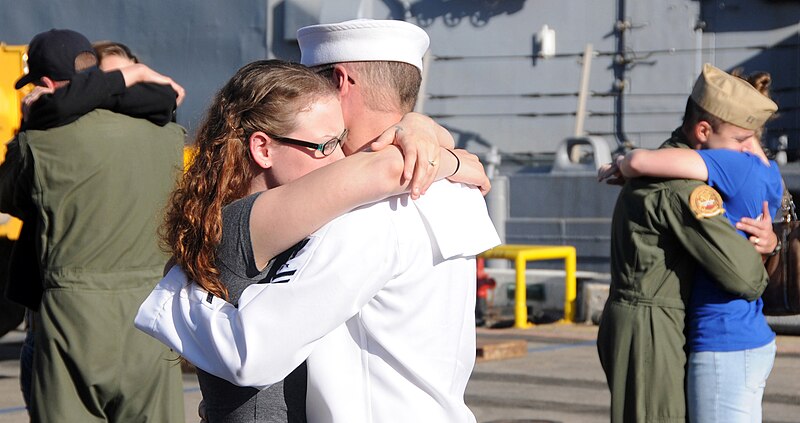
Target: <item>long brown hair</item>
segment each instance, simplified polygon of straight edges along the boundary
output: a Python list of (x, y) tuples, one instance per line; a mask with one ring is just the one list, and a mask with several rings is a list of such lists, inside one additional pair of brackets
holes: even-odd
[(227, 299), (227, 290), (219, 279), (219, 272), (216, 266), (216, 251), (222, 236), (222, 207), (248, 194), (251, 182), (261, 169), (251, 161), (248, 137), (257, 130), (272, 134), (287, 134), (296, 129), (296, 115), (321, 97), (337, 95), (329, 82), (301, 65), (274, 60), (264, 60), (251, 63), (241, 68), (216, 95), (195, 137), (196, 155), (170, 198), (161, 232), (163, 246), (192, 280), (214, 295)]
[(772, 81), (771, 76), (768, 72), (758, 71), (752, 73), (748, 75), (744, 75), (744, 71), (743, 68), (737, 68), (731, 71), (731, 75), (743, 79), (749, 83), (757, 90), (766, 97), (771, 98), (770, 91)]

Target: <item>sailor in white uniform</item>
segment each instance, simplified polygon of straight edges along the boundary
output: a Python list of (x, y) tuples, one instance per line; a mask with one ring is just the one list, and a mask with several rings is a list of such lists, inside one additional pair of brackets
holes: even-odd
[[(464, 393), (475, 359), (474, 309), (476, 280), (474, 255), (500, 243), (479, 191), (447, 180), (434, 183), (425, 195), (415, 202), (406, 194), (356, 209), (322, 227), (275, 273), (271, 283), (248, 286), (240, 299), (238, 309), (189, 282), (179, 268), (173, 268), (142, 305), (135, 322), (137, 327), (160, 340), (200, 368), (239, 385), (263, 387), (281, 380), (304, 360), (308, 363), (307, 417), (310, 422), (475, 422), (475, 418), (464, 402)], [(393, 61), (384, 51), (394, 51), (398, 62), (409, 63), (421, 71), (421, 59), (428, 45), (427, 35), (420, 28), (404, 22), (360, 20), (328, 25), (317, 25), (299, 35), (305, 65), (337, 64), (332, 76), (342, 81), (358, 81), (348, 62)], [(339, 84), (346, 124), (353, 134), (357, 121), (348, 122), (348, 114), (367, 118), (371, 109), (365, 105), (344, 107), (354, 89), (369, 89), (362, 82)], [(396, 116), (376, 111), (367, 125), (390, 127), (405, 111), (397, 109)], [(380, 132), (347, 142), (361, 146)], [(380, 56), (363, 44), (380, 43)]]

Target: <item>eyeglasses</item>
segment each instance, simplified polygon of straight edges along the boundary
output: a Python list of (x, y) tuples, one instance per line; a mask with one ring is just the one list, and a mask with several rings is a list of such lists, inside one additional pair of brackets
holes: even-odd
[(345, 128), (341, 135), (333, 138), (323, 143), (318, 144), (286, 137), (270, 135), (270, 137), (282, 143), (300, 146), (310, 148), (320, 152), (325, 156), (332, 154), (335, 150), (337, 146), (343, 143), (349, 131)]

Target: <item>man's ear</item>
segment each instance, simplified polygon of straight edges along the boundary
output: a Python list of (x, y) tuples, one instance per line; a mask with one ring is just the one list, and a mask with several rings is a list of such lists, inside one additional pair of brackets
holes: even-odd
[(273, 140), (263, 132), (257, 131), (250, 135), (249, 140), (249, 150), (255, 164), (261, 168), (266, 169), (272, 166), (271, 157), (272, 159), (271, 148), (273, 144)]
[(693, 134), (699, 143), (703, 144), (708, 141), (710, 137), (713, 132), (713, 129), (710, 124), (706, 121), (701, 121), (694, 125), (693, 130)]
[(56, 89), (57, 85), (55, 81), (50, 78), (46, 76), (44, 76), (40, 78), (42, 85), (50, 89)]
[(354, 84), (354, 81), (345, 67), (339, 64), (333, 66), (333, 76), (336, 83), (337, 90), (339, 91), (340, 96), (346, 94), (349, 90), (351, 84)]

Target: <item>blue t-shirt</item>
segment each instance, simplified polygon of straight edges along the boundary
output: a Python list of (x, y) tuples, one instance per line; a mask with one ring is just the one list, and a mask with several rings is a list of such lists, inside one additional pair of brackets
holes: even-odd
[[(775, 337), (762, 312), (763, 302), (760, 298), (751, 302), (728, 293), (700, 268), (696, 274), (689, 305), (688, 338), (689, 347), (691, 352), (712, 351), (736, 351), (760, 347), (772, 341)], [(733, 225), (744, 217), (754, 218), (762, 213), (762, 201), (768, 201), (770, 215), (774, 217), (782, 199), (782, 181), (777, 164), (773, 160), (768, 167), (755, 155), (727, 150), (702, 150), (698, 152), (705, 162), (708, 169), (708, 184), (718, 190), (722, 196), (727, 217)], [(738, 231), (742, 236), (747, 237), (744, 232)]]

